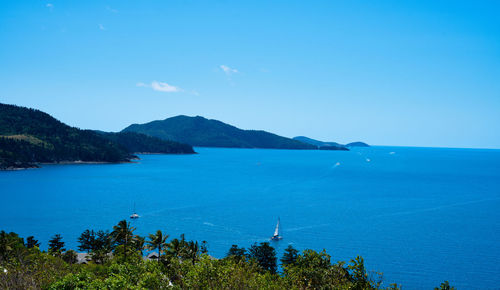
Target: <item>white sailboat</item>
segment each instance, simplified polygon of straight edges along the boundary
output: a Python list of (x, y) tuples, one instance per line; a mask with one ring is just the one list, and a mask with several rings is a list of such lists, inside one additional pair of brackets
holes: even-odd
[(131, 216), (130, 214), (130, 219), (138, 219), (140, 216), (136, 213), (135, 206), (135, 202), (134, 204), (134, 212)]
[(281, 240), (282, 238), (279, 234), (280, 218), (278, 218), (277, 224), (275, 229), (274, 234), (271, 238), (271, 240), (276, 241)]

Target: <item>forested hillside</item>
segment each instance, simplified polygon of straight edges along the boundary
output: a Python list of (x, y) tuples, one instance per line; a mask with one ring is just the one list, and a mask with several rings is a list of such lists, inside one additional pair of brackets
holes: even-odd
[(40, 163), (81, 162), (126, 162), (134, 158), (133, 152), (184, 154), (194, 153), (193, 148), (189, 145), (159, 139), (141, 134), (131, 133), (106, 133), (89, 130), (83, 130), (69, 126), (59, 121), (48, 114), (38, 110), (12, 105), (0, 104), (0, 169), (10, 169), (36, 167)]
[(12, 105), (0, 104), (0, 168), (33, 166), (40, 162), (55, 162), (72, 161), (95, 162), (120, 162), (129, 161), (133, 156), (124, 148), (102, 137), (90, 130), (82, 130), (66, 125), (47, 114), (38, 110)]
[(124, 129), (123, 132), (137, 132), (167, 140), (171, 140), (201, 147), (224, 147), (247, 148), (263, 148), (286, 149), (316, 149), (316, 147), (302, 142), (263, 131), (251, 130), (243, 130), (216, 120), (211, 120), (198, 116), (194, 117), (182, 116), (178, 116), (144, 124), (134, 124)]
[(107, 133), (109, 132), (98, 132), (101, 136), (122, 146), (130, 152), (137, 153), (153, 153), (176, 154), (191, 154), (195, 153), (191, 145), (190, 145), (168, 140), (164, 140), (154, 137), (139, 133), (129, 132)]

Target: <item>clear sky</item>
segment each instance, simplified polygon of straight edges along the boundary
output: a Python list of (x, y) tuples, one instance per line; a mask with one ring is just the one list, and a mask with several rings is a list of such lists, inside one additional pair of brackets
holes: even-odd
[(262, 129), (289, 137), (302, 135), (326, 141), (347, 142), (361, 140), (371, 144), (394, 145), (500, 148), (500, 1), (227, 1), (34, 1), (2, 1), (0, 11), (0, 102), (38, 108), (75, 127), (117, 131), (133, 123), (141, 123), (178, 115), (199, 115), (220, 120), (245, 129)]

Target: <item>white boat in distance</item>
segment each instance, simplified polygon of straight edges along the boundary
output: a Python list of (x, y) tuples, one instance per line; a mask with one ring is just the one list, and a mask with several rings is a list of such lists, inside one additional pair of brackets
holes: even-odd
[(140, 216), (136, 213), (135, 206), (135, 202), (134, 204), (134, 212), (131, 216), (130, 214), (130, 219), (138, 219)]
[(272, 241), (277, 241), (282, 239), (282, 238), (279, 234), (280, 219), (278, 216), (278, 219), (277, 224), (275, 229), (274, 234), (271, 238)]

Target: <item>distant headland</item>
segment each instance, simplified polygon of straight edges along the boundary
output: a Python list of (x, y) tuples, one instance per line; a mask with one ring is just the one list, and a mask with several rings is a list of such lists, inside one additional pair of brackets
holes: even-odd
[(105, 133), (71, 127), (57, 120), (48, 114), (38, 110), (12, 105), (0, 104), (0, 169), (11, 170), (25, 168), (37, 168), (38, 164), (57, 163), (63, 164), (72, 163), (112, 163), (129, 162), (137, 157), (132, 153), (141, 152), (187, 154), (195, 153), (192, 146), (171, 141), (166, 141), (136, 133)]
[(343, 145), (336, 142), (325, 142), (313, 139), (303, 136), (297, 136), (292, 139), (296, 140), (316, 146), (318, 149), (323, 150), (349, 150), (349, 148), (356, 147), (369, 147), (369, 145), (363, 142), (354, 142)]
[(182, 115), (161, 120), (154, 121), (144, 124), (134, 124), (127, 127), (121, 132), (134, 132), (152, 136), (167, 140), (172, 140), (200, 147), (250, 148), (289, 149), (316, 149), (315, 147), (303, 142), (280, 136), (265, 131), (257, 130), (243, 130), (217, 120), (206, 119), (200, 116), (192, 117)]
[(36, 168), (40, 164), (97, 163), (113, 163), (128, 162), (139, 157), (133, 154), (142, 153), (181, 154), (191, 154), (195, 153), (192, 146), (205, 147), (282, 149), (309, 150), (335, 150), (348, 151), (352, 147), (367, 147), (367, 143), (355, 142), (344, 145), (334, 142), (324, 142), (301, 136), (292, 139), (261, 130), (244, 130), (217, 120), (207, 119), (201, 116), (191, 117), (182, 115), (143, 124), (133, 124), (116, 133), (90, 130), (84, 130), (66, 125), (48, 114), (38, 110), (0, 103), (0, 170), (11, 170), (27, 168)]

